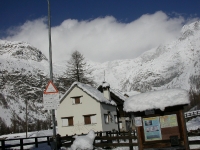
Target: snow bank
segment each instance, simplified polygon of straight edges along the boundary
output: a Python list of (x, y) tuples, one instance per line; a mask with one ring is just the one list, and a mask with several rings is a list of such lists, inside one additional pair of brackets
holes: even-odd
[(92, 150), (93, 148), (93, 143), (95, 136), (95, 132), (93, 130), (89, 130), (91, 131), (85, 136), (75, 136), (75, 140), (71, 146), (71, 149), (73, 150), (80, 149), (82, 150), (87, 149)]
[(187, 127), (187, 131), (200, 129), (200, 117), (199, 116), (197, 117), (192, 119), (186, 123)]
[(168, 89), (166, 90), (149, 92), (135, 95), (127, 99), (124, 103), (124, 111), (129, 112), (133, 112), (149, 110), (154, 109), (159, 109), (163, 111), (164, 111), (165, 107), (180, 105), (189, 104), (189, 95), (187, 91), (182, 89)]

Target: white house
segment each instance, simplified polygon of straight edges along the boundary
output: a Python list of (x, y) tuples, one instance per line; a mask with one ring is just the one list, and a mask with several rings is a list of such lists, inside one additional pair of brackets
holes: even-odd
[(74, 82), (69, 89), (60, 100), (60, 105), (57, 110), (57, 114), (58, 132), (61, 136), (68, 135), (79, 134), (84, 133), (88, 133), (91, 129), (95, 131), (105, 131), (118, 130), (117, 114), (116, 109), (116, 103), (112, 100), (110, 98), (110, 94), (109, 89), (110, 88), (105, 86), (104, 90), (104, 94), (103, 94), (98, 90), (88, 85), (78, 82)]
[(126, 113), (123, 109), (123, 105), (125, 101), (127, 98), (127, 97), (123, 95), (123, 93), (118, 90), (110, 88), (109, 84), (105, 82), (102, 83), (102, 84), (98, 86), (97, 91), (98, 89), (101, 93), (105, 93), (104, 91), (106, 90), (107, 92), (107, 87), (109, 87), (109, 93), (110, 99), (112, 99), (117, 105), (117, 112), (119, 131), (126, 131), (130, 130), (132, 126), (131, 125), (131, 119), (130, 114)]

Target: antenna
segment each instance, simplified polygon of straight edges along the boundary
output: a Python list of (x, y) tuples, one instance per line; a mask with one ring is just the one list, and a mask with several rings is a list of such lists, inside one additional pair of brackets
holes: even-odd
[(105, 69), (104, 71), (104, 82), (105, 80)]

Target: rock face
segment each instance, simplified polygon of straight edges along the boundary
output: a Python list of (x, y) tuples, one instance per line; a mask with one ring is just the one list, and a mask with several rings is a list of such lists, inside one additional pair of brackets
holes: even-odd
[(46, 56), (44, 56), (41, 52), (41, 51), (27, 43), (23, 42), (13, 42), (0, 40), (0, 55), (7, 55), (7, 59), (9, 55), (10, 56), (12, 57), (12, 58), (28, 60), (33, 60), (39, 62), (41, 62), (43, 60), (47, 60)]
[[(105, 78), (112, 88), (118, 89), (125, 92), (136, 91), (144, 92), (172, 88), (180, 88), (188, 90), (198, 98), (200, 91), (200, 22), (195, 22), (184, 26), (182, 29), (181, 35), (177, 40), (165, 45), (161, 45), (144, 53), (139, 57), (135, 59), (123, 60), (119, 60), (102, 63), (88, 62), (94, 69), (93, 74), (95, 81), (100, 84), (104, 81), (104, 70), (105, 72)], [(28, 117), (30, 122), (34, 122), (44, 129), (50, 126), (49, 119), (49, 114), (43, 110), (43, 101), (42, 96), (49, 79), (49, 66), (47, 58), (41, 52), (41, 51), (27, 43), (23, 42), (13, 42), (0, 40), (0, 113), (5, 115), (0, 116), (4, 120), (9, 127), (18, 124), (24, 129), (26, 101), (28, 105)], [(64, 75), (65, 67), (64, 62), (54, 64), (54, 82), (60, 92), (61, 96), (65, 92), (70, 85), (65, 82)]]

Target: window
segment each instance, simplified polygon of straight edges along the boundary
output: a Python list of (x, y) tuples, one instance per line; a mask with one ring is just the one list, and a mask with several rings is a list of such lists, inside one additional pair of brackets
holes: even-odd
[(91, 124), (91, 121), (90, 116), (84, 116), (84, 120), (85, 124)]
[(80, 104), (80, 97), (76, 97), (75, 100), (75, 104)]
[(71, 97), (72, 101), (72, 104), (81, 104), (82, 102), (82, 96), (78, 96), (76, 97)]
[(73, 117), (65, 117), (61, 118), (62, 120), (62, 126), (73, 126)]
[(114, 115), (114, 119), (115, 123), (118, 123), (118, 120), (117, 115)]
[(107, 125), (109, 122), (109, 115), (108, 114), (104, 114), (104, 120)]
[(120, 120), (119, 124), (119, 128), (122, 129), (122, 122)]
[(91, 114), (93, 115), (84, 115), (84, 123), (87, 124), (93, 124), (97, 123), (96, 120), (96, 114)]

